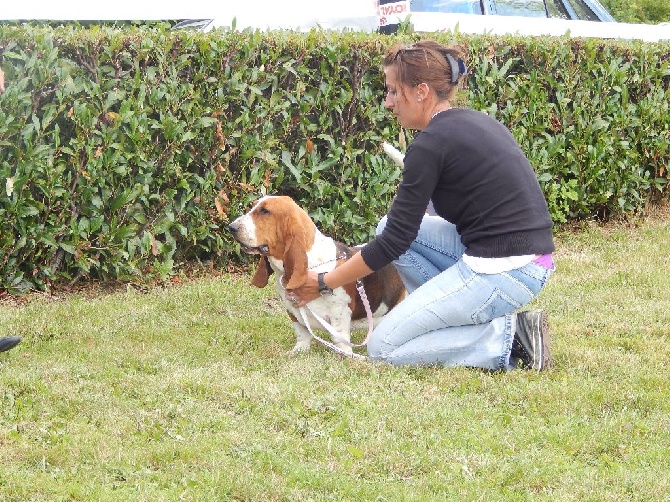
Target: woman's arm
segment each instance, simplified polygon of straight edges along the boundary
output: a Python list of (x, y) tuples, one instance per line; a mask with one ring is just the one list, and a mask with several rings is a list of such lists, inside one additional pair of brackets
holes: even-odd
[[(325, 274), (324, 281), (329, 288), (334, 289), (356, 281), (357, 280), (370, 274), (374, 271), (368, 267), (359, 252), (355, 254), (343, 264), (332, 271)], [(303, 306), (307, 303), (319, 297), (320, 295), (316, 272), (309, 272), (307, 280), (304, 285), (299, 288), (290, 291), (288, 296), (292, 295), (297, 300), (296, 305)]]

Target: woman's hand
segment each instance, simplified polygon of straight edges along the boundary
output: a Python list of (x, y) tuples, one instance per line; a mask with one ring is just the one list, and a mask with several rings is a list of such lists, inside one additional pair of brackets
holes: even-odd
[(311, 301), (321, 296), (320, 295), (317, 277), (317, 273), (310, 271), (306, 281), (300, 288), (291, 289), (286, 291), (286, 298), (296, 307), (302, 307)]
[[(324, 277), (326, 285), (332, 289), (354, 282), (358, 279), (368, 275), (373, 272), (365, 263), (361, 256), (361, 253), (356, 253), (348, 260), (340, 266), (327, 273)], [(299, 288), (286, 291), (286, 298), (297, 307), (302, 307), (309, 302), (321, 296), (318, 283), (317, 273), (312, 271), (308, 271), (308, 277), (306, 282)]]

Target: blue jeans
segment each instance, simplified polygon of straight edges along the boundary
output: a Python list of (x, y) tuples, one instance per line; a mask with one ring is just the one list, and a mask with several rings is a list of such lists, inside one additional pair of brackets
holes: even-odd
[[(368, 354), (372, 360), (383, 360), (395, 365), (420, 365), (467, 366), (496, 370), (515, 368), (510, 362), (510, 354), (516, 323), (514, 312), (536, 297), (553, 271), (534, 263), (530, 263), (518, 269), (496, 274), (481, 274), (475, 272), (463, 262), (462, 256), (465, 250), (454, 225), (437, 216), (425, 216), (416, 239), (405, 253), (394, 262), (410, 294), (379, 323), (368, 341)], [(381, 232), (387, 222), (384, 217), (377, 228), (377, 233)]]

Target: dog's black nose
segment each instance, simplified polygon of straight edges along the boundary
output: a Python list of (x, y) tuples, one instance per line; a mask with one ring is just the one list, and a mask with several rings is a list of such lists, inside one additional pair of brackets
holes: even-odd
[(234, 224), (235, 223), (232, 223), (228, 225), (228, 228), (231, 233), (235, 233), (239, 230), (239, 226)]

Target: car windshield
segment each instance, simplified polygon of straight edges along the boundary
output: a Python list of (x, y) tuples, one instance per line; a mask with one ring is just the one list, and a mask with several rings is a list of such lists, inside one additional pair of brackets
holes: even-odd
[(481, 2), (477, 0), (412, 0), (410, 4), (410, 12), (439, 12), (454, 13), (477, 14), (483, 14)]
[(530, 17), (547, 17), (544, 2), (543, 0), (498, 0), (495, 2), (496, 8), (496, 14), (500, 15), (504, 15)]
[(410, 7), (410, 12), (431, 12), (454, 13), (477, 14), (494, 14), (510, 16), (537, 17), (547, 17), (544, 0), (434, 0), (411, 0)]

